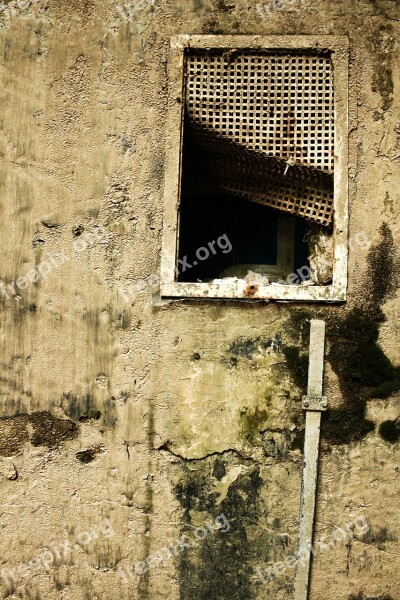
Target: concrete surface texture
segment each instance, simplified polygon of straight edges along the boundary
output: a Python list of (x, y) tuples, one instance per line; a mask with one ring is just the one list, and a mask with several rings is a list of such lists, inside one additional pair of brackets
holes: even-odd
[[(134, 0), (123, 6), (108, 0), (14, 0), (0, 5), (0, 280), (0, 394), (1, 594), (9, 600), (131, 600), (284, 600), (292, 598), (300, 497), (304, 416), (300, 401), (306, 385), (309, 322), (312, 317), (327, 321), (324, 393), (329, 397), (330, 411), (322, 416), (320, 468), (310, 600), (400, 600), (399, 567), (400, 401), (399, 192), (400, 127), (399, 112), (399, 55), (400, 3), (396, 0)], [(161, 251), (168, 76), (167, 69), (169, 39), (173, 34), (345, 34), (350, 39), (349, 134), (350, 241), (348, 299), (344, 304), (255, 303), (161, 300), (156, 293)]]

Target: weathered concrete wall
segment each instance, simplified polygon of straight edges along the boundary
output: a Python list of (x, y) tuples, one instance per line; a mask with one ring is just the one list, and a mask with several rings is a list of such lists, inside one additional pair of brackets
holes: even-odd
[[(309, 318), (326, 318), (328, 345), (325, 389), (333, 409), (324, 416), (315, 538), (332, 544), (314, 556), (310, 599), (399, 600), (400, 367), (399, 348), (399, 177), (400, 141), (398, 60), (399, 4), (397, 0), (262, 2), (251, 0), (156, 0), (156, 11), (144, 0), (119, 9), (111, 0), (41, 0), (0, 13), (0, 142), (1, 280), (9, 285), (29, 272), (29, 278), (0, 294), (0, 379), (1, 587), (4, 598), (39, 600), (183, 599), (291, 599), (293, 569), (275, 568), (282, 572), (263, 584), (255, 569), (284, 559), (295, 551), (301, 480), (303, 416), (299, 400), (304, 389)], [(346, 34), (351, 42), (350, 91), (350, 228), (349, 299), (345, 306), (184, 302), (161, 302), (146, 283), (133, 301), (118, 291), (159, 272), (162, 219), (168, 40), (174, 33), (313, 34)], [(334, 527), (351, 524), (354, 535), (332, 545)], [(157, 564), (157, 552), (174, 543), (164, 564)], [(360, 231), (372, 244), (353, 242)], [(355, 519), (361, 515), (368, 522), (369, 532)]]

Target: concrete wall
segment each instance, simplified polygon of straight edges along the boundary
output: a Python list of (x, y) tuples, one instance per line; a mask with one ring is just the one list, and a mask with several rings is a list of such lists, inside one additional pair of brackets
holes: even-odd
[[(332, 408), (323, 419), (315, 540), (326, 540), (315, 549), (310, 599), (399, 600), (400, 367), (399, 348), (399, 182), (400, 134), (398, 80), (399, 1), (390, 0), (334, 1), (176, 0), (134, 1), (125, 9), (108, 0), (39, 0), (35, 2), (12, 2), (0, 12), (0, 223), (1, 233), (0, 278), (5, 286), (0, 307), (1, 590), (4, 598), (38, 600), (151, 599), (210, 600), (291, 599), (294, 570), (279, 563), (295, 552), (300, 494), (304, 419), (299, 400), (305, 389), (309, 319), (315, 315), (327, 321), (327, 356), (325, 390)], [(168, 40), (175, 33), (308, 34), (341, 34), (350, 38), (350, 229), (349, 296), (346, 305), (255, 304), (160, 301), (147, 279), (159, 271), (161, 247)], [(120, 292), (139, 281), (143, 284), (134, 299)], [(274, 578), (256, 572), (270, 563)]]

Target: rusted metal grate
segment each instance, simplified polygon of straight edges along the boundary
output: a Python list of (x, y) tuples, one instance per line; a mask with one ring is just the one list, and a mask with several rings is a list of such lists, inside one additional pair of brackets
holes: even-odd
[(331, 225), (333, 209), (334, 127), (334, 99), (331, 60), (328, 54), (314, 55), (245, 50), (213, 51), (197, 50), (188, 52), (186, 59), (186, 107), (190, 130), (196, 141), (207, 148), (210, 167), (217, 170), (221, 188), (249, 199), (327, 226)]

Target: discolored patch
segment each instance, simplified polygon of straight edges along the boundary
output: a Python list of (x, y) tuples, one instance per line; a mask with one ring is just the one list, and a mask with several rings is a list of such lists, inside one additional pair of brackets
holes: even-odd
[(213, 0), (214, 5), (216, 10), (223, 12), (230, 13), (232, 13), (235, 9), (235, 3), (227, 0)]
[(77, 437), (78, 433), (78, 428), (76, 424), (69, 420), (65, 420), (56, 418), (48, 412), (38, 412), (30, 414), (23, 414), (12, 417), (6, 417), (0, 418), (0, 455), (5, 456), (12, 456), (20, 452), (25, 443), (30, 442), (34, 446), (45, 446), (49, 448), (55, 448), (64, 442)]
[(379, 428), (379, 433), (384, 440), (392, 444), (397, 443), (400, 439), (400, 418), (394, 420), (388, 420), (382, 423)]
[(308, 351), (304, 351), (297, 347), (293, 346), (286, 346), (281, 348), (286, 360), (287, 367), (288, 367), (297, 386), (305, 392), (307, 387), (308, 372), (309, 356)]
[(394, 90), (392, 57), (395, 44), (395, 35), (391, 24), (385, 24), (372, 31), (369, 42), (373, 52), (374, 66), (372, 81), (372, 91), (381, 95), (381, 108), (384, 113), (393, 105), (393, 94)]
[[(240, 337), (230, 344), (226, 352), (224, 363), (230, 365), (237, 365), (237, 359), (243, 359), (253, 360), (256, 355), (264, 355), (272, 353), (279, 354), (282, 349), (282, 341), (281, 334), (277, 333), (274, 337), (270, 338), (261, 336), (254, 338), (250, 338)], [(232, 359), (236, 359), (233, 363), (232, 364)]]
[(95, 460), (95, 459), (97, 455), (106, 451), (105, 447), (102, 445), (96, 445), (85, 450), (77, 452), (75, 455), (77, 459), (81, 462), (85, 464), (87, 464)]
[(370, 527), (363, 537), (362, 539), (362, 543), (374, 545), (381, 551), (386, 551), (386, 542), (396, 541), (397, 539), (394, 535), (390, 533), (387, 527), (383, 527), (376, 529)]
[(267, 421), (269, 414), (267, 410), (256, 407), (256, 408), (252, 410), (246, 407), (241, 410), (240, 414), (241, 436), (248, 442), (252, 443), (259, 436), (259, 432), (263, 425)]
[(94, 396), (91, 394), (82, 395), (82, 396), (75, 395), (70, 392), (65, 392), (61, 398), (61, 406), (66, 415), (75, 421), (84, 422), (93, 419), (98, 420), (101, 416), (101, 412), (97, 407)]
[[(234, 600), (250, 600), (257, 597), (258, 587), (252, 576), (254, 563), (258, 558), (262, 546), (262, 552), (268, 554), (268, 545), (261, 530), (259, 541), (261, 547), (253, 541), (250, 532), (253, 523), (258, 522), (263, 510), (259, 496), (262, 483), (259, 473), (259, 467), (249, 460), (244, 460), (228, 453), (227, 456), (199, 461), (188, 463), (182, 463), (182, 477), (175, 489), (176, 495), (184, 511), (182, 533), (189, 541), (190, 547), (179, 555), (179, 600), (220, 600), (225, 597)], [(209, 533), (202, 539), (192, 539), (196, 524), (215, 522), (218, 515), (224, 515), (226, 527), (213, 533)], [(217, 475), (217, 479), (228, 480), (227, 488), (222, 496), (216, 493), (212, 475)], [(228, 475), (236, 469), (237, 477), (229, 479)]]

